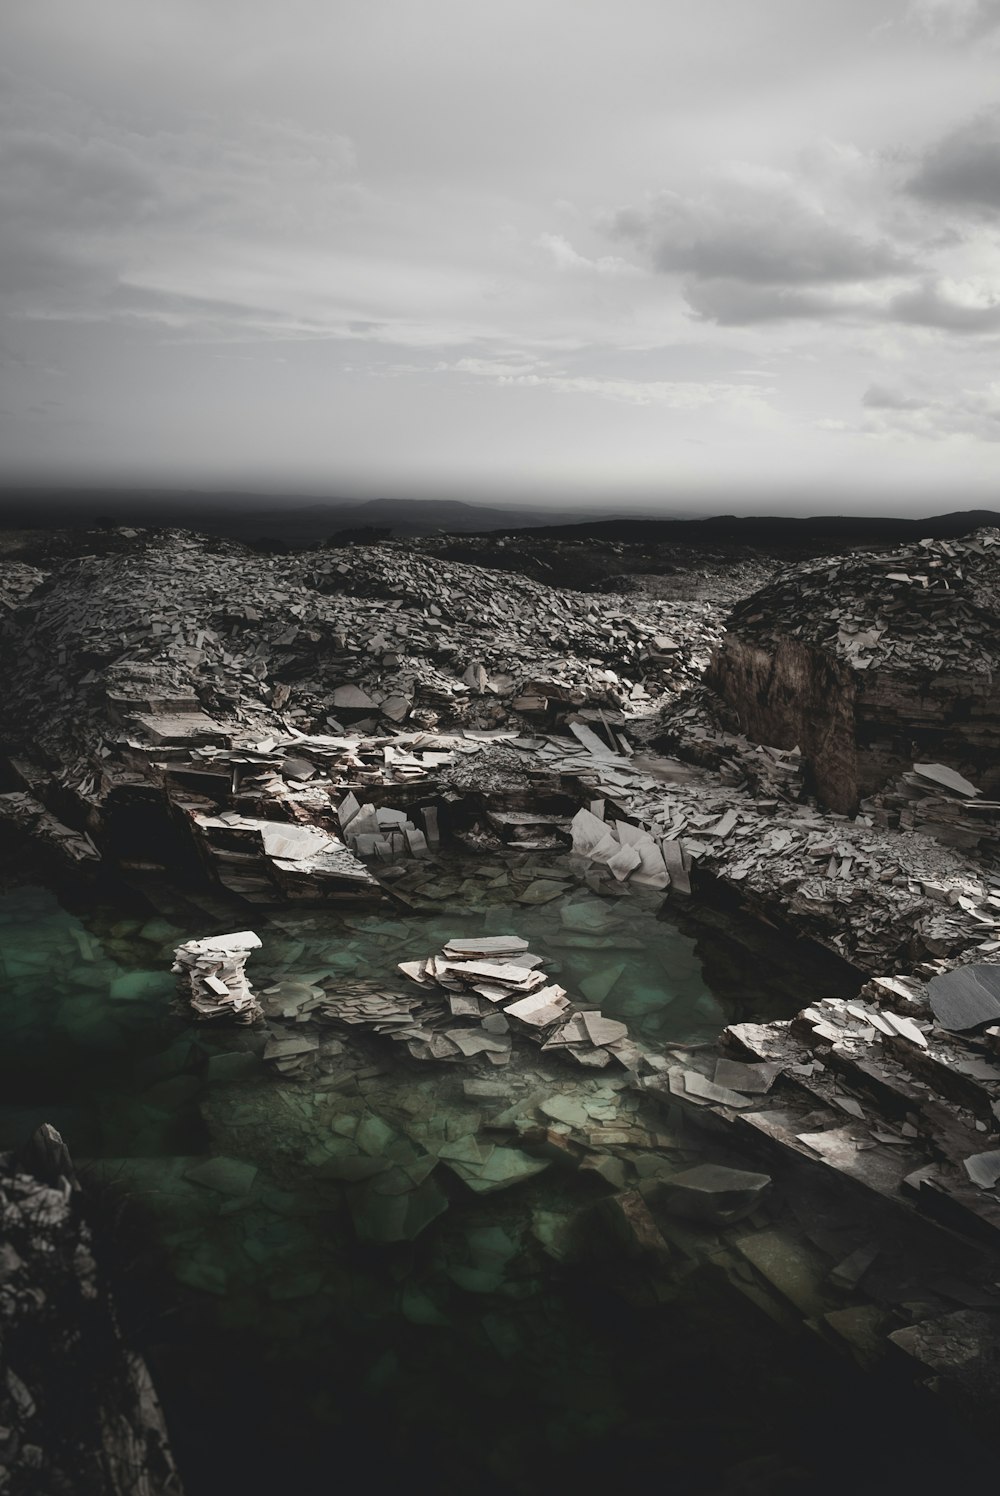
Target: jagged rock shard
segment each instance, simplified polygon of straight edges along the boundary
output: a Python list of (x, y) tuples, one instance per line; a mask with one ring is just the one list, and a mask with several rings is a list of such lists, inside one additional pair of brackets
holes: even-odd
[(342, 709), (368, 711), (377, 709), (377, 704), (371, 696), (362, 689), (354, 685), (345, 685), (335, 688), (332, 694), (332, 700), (335, 707)]
[[(698, 1071), (677, 1066), (668, 1071), (668, 1077), (678, 1076), (680, 1087), (680, 1093), (700, 1104), (708, 1104), (712, 1103), (742, 1110), (750, 1104), (747, 1097), (710, 1081)], [(671, 1083), (671, 1090), (675, 1089)]]
[(608, 836), (608, 826), (588, 810), (582, 808), (573, 819), (571, 825), (573, 840), (573, 851), (584, 856), (590, 856), (592, 850)]
[(268, 1040), (263, 1053), (263, 1060), (287, 1059), (318, 1050), (319, 1046), (318, 1038), (305, 1035), (294, 1035), (287, 1037), (272, 1036)]
[(749, 1064), (724, 1058), (720, 1058), (716, 1063), (713, 1081), (717, 1086), (750, 1095), (767, 1093), (784, 1067), (781, 1063), (765, 1063)]
[(601, 1012), (586, 1011), (581, 1015), (590, 1041), (596, 1048), (628, 1037), (627, 1025), (619, 1021), (605, 1017)]
[(964, 1167), (971, 1181), (982, 1189), (993, 1189), (1000, 1177), (1000, 1150), (992, 1150), (967, 1157), (964, 1161)]
[(938, 764), (915, 763), (912, 768), (920, 777), (964, 796), (972, 797), (980, 795), (981, 791), (967, 779), (956, 771), (946, 766)]
[(438, 975), (454, 974), (467, 981), (477, 980), (518, 992), (529, 992), (544, 985), (546, 977), (532, 968), (523, 968), (511, 963), (502, 964), (485, 961), (464, 961), (460, 964), (444, 963), (445, 971)]
[(640, 866), (642, 859), (638, 850), (633, 846), (624, 846), (607, 858), (607, 865), (617, 881), (625, 881), (633, 870)]
[(50, 1123), (42, 1123), (14, 1155), (14, 1160), (19, 1171), (30, 1175), (44, 1184), (56, 1188), (64, 1178), (74, 1188), (79, 1188), (78, 1181), (69, 1151), (60, 1133)]
[(944, 1028), (959, 1032), (969, 1030), (1000, 1019), (1000, 964), (981, 963), (955, 969), (934, 977), (928, 985), (928, 994), (932, 1010), (939, 1024)]
[[(887, 1008), (882, 1016), (883, 1024), (889, 1027), (895, 1034), (908, 1040), (923, 1049), (927, 1048), (927, 1040), (922, 1032), (912, 1020), (902, 1015), (898, 1015)], [(876, 1022), (875, 1026), (880, 1027)]]
[(559, 1019), (570, 1006), (563, 989), (554, 984), (538, 991), (505, 1008), (504, 1012), (533, 1027), (545, 1027)]

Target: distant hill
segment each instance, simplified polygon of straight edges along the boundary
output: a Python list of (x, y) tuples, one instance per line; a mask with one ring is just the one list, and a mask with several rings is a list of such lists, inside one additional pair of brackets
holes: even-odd
[(160, 490), (54, 489), (34, 490), (0, 489), (0, 528), (91, 528), (100, 521), (127, 525), (184, 527), (241, 540), (280, 540), (293, 547), (324, 540), (342, 531), (384, 530), (398, 536), (434, 534), (515, 534), (530, 530), (535, 537), (703, 547), (738, 545), (774, 552), (895, 544), (925, 537), (948, 539), (985, 526), (1000, 526), (1000, 512), (969, 510), (916, 519), (901, 516), (823, 515), (805, 517), (722, 515), (699, 518), (681, 515), (601, 517), (595, 508), (558, 509), (526, 506), (491, 506), (453, 500), (380, 498), (362, 501), (276, 493)]
[(643, 544), (673, 543), (708, 547), (734, 544), (771, 551), (837, 545), (894, 545), (923, 538), (950, 539), (984, 527), (1000, 527), (1000, 511), (970, 510), (914, 519), (898, 516), (831, 515), (802, 517), (786, 516), (714, 516), (701, 519), (679, 518), (654, 519), (625, 517), (536, 527), (534, 533), (537, 538), (601, 540)]
[(551, 526), (593, 518), (596, 511), (582, 507), (567, 509), (480, 505), (459, 501), (380, 498), (362, 501), (250, 492), (179, 491), (157, 490), (114, 491), (95, 489), (0, 490), (0, 526), (7, 528), (91, 528), (99, 518), (123, 525), (176, 526), (226, 535), (236, 539), (281, 538), (294, 545), (319, 541), (341, 530), (386, 527), (397, 535), (426, 534), (441, 530), (454, 534)]

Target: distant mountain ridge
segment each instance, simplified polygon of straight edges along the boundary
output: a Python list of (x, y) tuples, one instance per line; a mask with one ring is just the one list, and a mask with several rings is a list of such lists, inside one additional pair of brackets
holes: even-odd
[(531, 506), (486, 506), (455, 500), (403, 500), (383, 497), (369, 500), (317, 499), (305, 496), (243, 492), (136, 490), (127, 493), (96, 489), (0, 490), (0, 526), (7, 528), (71, 528), (93, 525), (100, 517), (124, 525), (173, 526), (205, 530), (238, 538), (275, 537), (296, 545), (322, 539), (340, 530), (370, 527), (390, 528), (395, 534), (424, 534), (442, 530), (460, 534), (586, 521), (599, 513), (583, 506), (569, 510)]
[(700, 546), (738, 545), (775, 550), (813, 545), (896, 544), (922, 538), (950, 539), (984, 527), (1000, 527), (1000, 511), (962, 510), (917, 519), (890, 515), (715, 515), (698, 518), (682, 514), (613, 516), (582, 506), (572, 510), (512, 505), (483, 505), (457, 500), (376, 498), (367, 500), (321, 499), (297, 494), (139, 489), (131, 491), (0, 488), (0, 528), (90, 528), (99, 522), (156, 527), (180, 526), (241, 540), (280, 540), (293, 547), (322, 541), (342, 531), (387, 530), (398, 536), (444, 533), (512, 535), (529, 530), (538, 538)]
[(605, 540), (630, 543), (731, 544), (762, 547), (766, 549), (801, 546), (817, 542), (853, 544), (898, 544), (923, 538), (943, 539), (956, 538), (981, 528), (1000, 527), (1000, 511), (968, 510), (912, 519), (902, 516), (832, 515), (804, 516), (740, 516), (726, 515), (701, 518), (650, 519), (641, 516), (534, 527), (538, 538)]

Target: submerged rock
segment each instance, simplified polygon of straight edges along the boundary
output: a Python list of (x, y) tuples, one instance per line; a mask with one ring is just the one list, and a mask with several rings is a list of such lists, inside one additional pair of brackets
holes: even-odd
[(752, 1213), (771, 1185), (770, 1175), (745, 1171), (715, 1164), (704, 1164), (675, 1174), (662, 1183), (662, 1199), (667, 1209), (674, 1214), (715, 1224), (726, 1224), (741, 1220)]

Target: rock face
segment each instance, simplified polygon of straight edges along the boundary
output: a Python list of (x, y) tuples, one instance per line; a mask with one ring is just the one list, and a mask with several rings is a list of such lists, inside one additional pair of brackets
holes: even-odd
[(922, 758), (955, 766), (989, 792), (1000, 787), (1000, 554), (1000, 530), (982, 530), (960, 541), (923, 541), (885, 555), (860, 555), (811, 563), (785, 572), (734, 610), (706, 678), (736, 713), (749, 738), (782, 748), (801, 747), (819, 797), (831, 810), (851, 814), (862, 799)]
[(89, 1231), (80, 1210), (80, 1195), (61, 1168), (72, 1168), (58, 1132), (43, 1126), (19, 1156), (0, 1154), (0, 1491), (43, 1492), (64, 1496), (180, 1496), (181, 1488), (172, 1459), (162, 1414), (144, 1361), (126, 1346), (118, 1329), (108, 1287), (93, 1256)]

